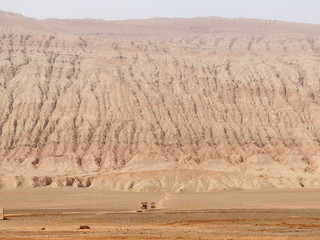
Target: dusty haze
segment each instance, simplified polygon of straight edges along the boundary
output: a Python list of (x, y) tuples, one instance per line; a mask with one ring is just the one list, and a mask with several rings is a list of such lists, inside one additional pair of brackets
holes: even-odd
[(0, 11), (0, 188), (6, 189), (44, 186), (61, 187), (65, 186), (103, 188), (110, 190), (139, 191), (205, 192), (227, 189), (303, 188), (320, 188), (320, 25), (315, 25), (248, 19), (201, 18), (191, 19), (167, 19), (157, 18), (145, 20), (117, 21), (87, 20), (38, 20)]

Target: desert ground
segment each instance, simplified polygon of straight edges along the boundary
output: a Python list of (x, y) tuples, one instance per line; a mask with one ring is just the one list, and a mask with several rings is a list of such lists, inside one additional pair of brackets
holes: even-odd
[[(320, 25), (251, 19), (227, 19), (214, 17), (187, 19), (152, 18), (144, 20), (110, 21), (87, 19), (79, 20), (33, 19), (17, 14), (0, 11), (0, 206), (5, 208), (5, 220), (0, 220), (0, 239), (276, 239), (320, 239)], [(156, 202), (156, 209), (140, 210), (141, 201)], [(87, 225), (91, 229), (79, 229), (81, 225)]]
[[(1, 191), (0, 205), (5, 207), (5, 220), (0, 221), (0, 239), (141, 239), (320, 239), (320, 190), (278, 190), (256, 191), (224, 191), (212, 193), (146, 193), (124, 192), (112, 192), (100, 189), (88, 189), (66, 188), (54, 189), (47, 187), (32, 189), (8, 190)], [(141, 200), (151, 202), (152, 200), (156, 202), (156, 209), (139, 212)], [(80, 225), (87, 225), (91, 229), (80, 229)]]

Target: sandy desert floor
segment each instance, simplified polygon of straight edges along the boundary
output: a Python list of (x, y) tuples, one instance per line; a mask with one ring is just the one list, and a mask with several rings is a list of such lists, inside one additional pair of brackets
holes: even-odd
[[(140, 239), (320, 239), (320, 191), (314, 191), (310, 190), (300, 191), (287, 190), (283, 191), (236, 191), (209, 193), (180, 194), (164, 193), (148, 193), (108, 192), (104, 190), (63, 188), (64, 189), (40, 188), (36, 189), (6, 190), (0, 192), (0, 206), (5, 207), (6, 220), (0, 221), (0, 239)], [(151, 201), (153, 199), (157, 204), (158, 208), (138, 213), (141, 201)], [(87, 225), (91, 228), (87, 230), (79, 230), (80, 225)]]

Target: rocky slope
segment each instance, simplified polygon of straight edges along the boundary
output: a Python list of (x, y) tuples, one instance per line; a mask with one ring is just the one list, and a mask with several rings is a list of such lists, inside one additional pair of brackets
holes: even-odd
[(320, 188), (320, 26), (272, 21), (240, 19), (204, 18), (192, 19), (158, 19), (110, 22), (94, 20), (42, 20), (28, 19), (16, 14), (0, 12), (0, 188), (9, 188), (49, 186), (101, 187), (114, 190), (149, 191), (210, 191), (226, 189), (295, 188), (301, 187)]

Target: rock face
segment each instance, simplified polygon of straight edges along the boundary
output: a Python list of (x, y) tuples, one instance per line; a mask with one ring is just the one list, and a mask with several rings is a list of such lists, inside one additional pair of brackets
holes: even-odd
[(112, 22), (92, 20), (41, 20), (30, 19), (0, 11), (0, 188), (11, 188), (49, 186), (102, 187), (112, 190), (153, 191), (209, 191), (229, 189), (292, 188), (301, 187), (320, 188), (320, 26), (272, 21), (240, 19), (203, 18), (193, 19), (156, 19)]

